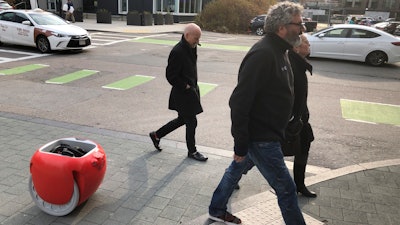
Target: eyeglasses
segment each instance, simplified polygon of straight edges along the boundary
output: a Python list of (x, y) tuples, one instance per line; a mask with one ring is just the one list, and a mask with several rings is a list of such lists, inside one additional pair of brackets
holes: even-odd
[(296, 23), (291, 22), (286, 25), (295, 25), (301, 27), (302, 27), (306, 24), (302, 22)]

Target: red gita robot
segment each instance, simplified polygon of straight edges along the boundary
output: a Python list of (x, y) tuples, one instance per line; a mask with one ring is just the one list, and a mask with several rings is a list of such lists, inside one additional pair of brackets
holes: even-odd
[(31, 176), (29, 182), (29, 190), (33, 200), (40, 209), (49, 214), (55, 216), (63, 216), (68, 214), (74, 210), (76, 206), (86, 201), (98, 188), (104, 177), (106, 169), (106, 155), (102, 147), (94, 142), (89, 140), (83, 140), (75, 138), (64, 138), (48, 143), (36, 151), (32, 157), (30, 165)]

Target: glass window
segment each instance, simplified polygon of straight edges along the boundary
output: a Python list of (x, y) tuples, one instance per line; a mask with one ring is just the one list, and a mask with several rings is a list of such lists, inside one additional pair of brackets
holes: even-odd
[(157, 12), (164, 12), (166, 13), (171, 12), (175, 12), (175, 0), (157, 0), (155, 3), (155, 7)]
[(24, 21), (28, 20), (29, 22), (29, 20), (24, 14), (20, 13), (16, 13), (14, 20), (14, 22), (21, 23)]
[(201, 10), (202, 0), (179, 0), (179, 12), (182, 13), (197, 13), (201, 12)]
[(7, 21), (11, 21), (9, 22), (13, 21), (14, 17), (14, 13), (8, 12), (10, 13), (5, 13), (1, 15), (0, 16), (0, 20)]
[(324, 37), (340, 38), (344, 38), (348, 36), (347, 35), (349, 31), (349, 29), (339, 28), (341, 29), (335, 29), (325, 32)]
[(56, 0), (48, 0), (47, 5), (48, 5), (47, 8), (48, 11), (55, 12), (57, 8), (56, 7), (57, 5)]
[(380, 35), (374, 32), (360, 29), (352, 29), (352, 32), (350, 37), (353, 38), (374, 38), (380, 36)]
[(128, 11), (128, 0), (118, 0), (118, 13), (121, 14), (126, 14)]

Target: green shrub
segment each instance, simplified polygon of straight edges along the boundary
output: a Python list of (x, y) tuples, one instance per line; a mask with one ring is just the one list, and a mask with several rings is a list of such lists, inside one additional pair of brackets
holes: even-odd
[(247, 32), (250, 20), (257, 15), (261, 14), (266, 13), (270, 5), (275, 3), (275, 0), (216, 0), (207, 4), (202, 11), (196, 18), (196, 23), (204, 30), (225, 33), (245, 33)]

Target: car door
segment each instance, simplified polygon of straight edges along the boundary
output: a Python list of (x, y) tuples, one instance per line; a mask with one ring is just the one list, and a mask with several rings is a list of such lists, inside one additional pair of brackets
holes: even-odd
[(327, 30), (323, 32), (315, 34), (310, 42), (311, 54), (312, 57), (318, 57), (331, 58), (342, 59), (343, 57), (344, 46), (344, 42), (350, 30), (349, 28), (335, 28), (333, 29)]
[(34, 37), (34, 27), (32, 23), (26, 24), (22, 23), (25, 21), (30, 21), (26, 15), (22, 13), (17, 12), (16, 14), (15, 12), (14, 20), (13, 20), (16, 32), (14, 34), (14, 39), (17, 39), (19, 44), (24, 45), (31, 46), (35, 46)]
[(6, 43), (14, 43), (13, 37), (14, 35), (13, 34), (15, 31), (13, 23), (15, 23), (13, 21), (15, 13), (11, 12), (8, 12), (0, 14), (0, 41)]
[(371, 31), (366, 30), (362, 29), (351, 29), (350, 35), (349, 36), (346, 40), (344, 47), (343, 57), (348, 60), (363, 61), (365, 60), (367, 49), (370, 49), (370, 47), (375, 45), (377, 43), (375, 43), (373, 38), (379, 36), (379, 35)]

